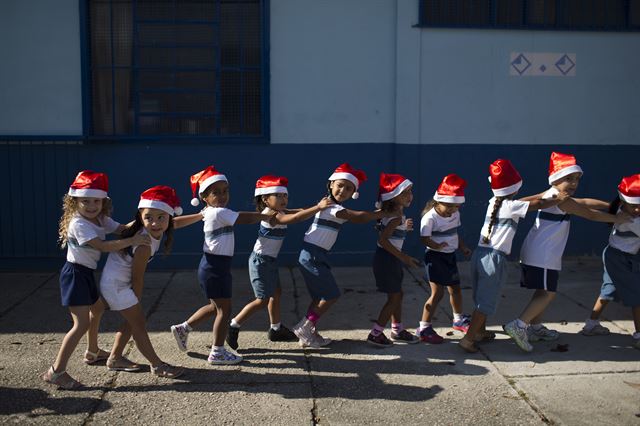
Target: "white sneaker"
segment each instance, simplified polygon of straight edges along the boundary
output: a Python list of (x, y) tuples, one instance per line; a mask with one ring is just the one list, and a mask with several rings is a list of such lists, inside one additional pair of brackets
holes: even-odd
[(531, 326), (527, 327), (528, 339), (530, 342), (545, 341), (554, 341), (560, 338), (560, 334), (558, 331), (549, 329), (542, 325), (537, 329)]
[(610, 330), (606, 327), (605, 327), (598, 323), (590, 328), (585, 325), (580, 332), (582, 335), (587, 336), (606, 335), (610, 334)]
[(516, 320), (510, 322), (503, 326), (504, 331), (508, 334), (523, 351), (527, 352), (531, 352), (533, 349), (532, 345), (529, 343), (527, 329), (518, 326)]
[(221, 352), (211, 352), (208, 358), (207, 362), (212, 365), (228, 365), (237, 364), (243, 361), (243, 357), (242, 356), (226, 350), (224, 347)]
[(189, 331), (188, 328), (181, 324), (177, 325), (173, 325), (170, 327), (179, 349), (184, 352), (188, 351), (187, 350), (187, 343)]
[(315, 337), (313, 331), (313, 324), (307, 318), (303, 318), (299, 323), (294, 326), (292, 330), (294, 334), (298, 337), (300, 345), (303, 347), (314, 347)]

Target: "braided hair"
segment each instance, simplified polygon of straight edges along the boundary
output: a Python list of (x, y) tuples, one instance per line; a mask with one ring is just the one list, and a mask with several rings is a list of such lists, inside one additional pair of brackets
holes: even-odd
[(493, 226), (496, 221), (498, 212), (500, 210), (503, 200), (507, 197), (495, 197), (495, 200), (488, 227), (487, 235), (483, 237), (483, 243), (487, 245), (490, 241), (490, 237), (493, 229)]

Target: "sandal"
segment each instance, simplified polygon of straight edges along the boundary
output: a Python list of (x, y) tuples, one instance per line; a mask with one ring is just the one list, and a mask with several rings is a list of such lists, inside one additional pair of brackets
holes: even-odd
[(44, 381), (53, 385), (58, 386), (58, 388), (68, 390), (72, 390), (80, 388), (84, 386), (83, 384), (74, 379), (65, 371), (60, 372), (56, 373), (51, 365), (51, 367), (41, 377)]
[(459, 340), (458, 344), (460, 348), (469, 353), (475, 353), (479, 351), (479, 349), (475, 346), (474, 342), (471, 341), (465, 337)]
[(485, 330), (475, 335), (474, 340), (475, 343), (488, 342), (493, 340), (497, 337), (496, 336), (495, 332)]
[(185, 372), (183, 367), (172, 366), (166, 363), (163, 363), (155, 367), (152, 367), (153, 374), (159, 377), (168, 378), (172, 378), (170, 379), (176, 378), (180, 376)]
[(142, 365), (135, 363), (128, 359), (123, 356), (116, 358), (109, 357), (106, 362), (106, 365), (109, 371), (116, 371), (135, 372), (139, 371), (143, 368)]
[(110, 353), (105, 351), (99, 348), (97, 353), (90, 352), (89, 350), (86, 350), (84, 354), (84, 363), (88, 365), (93, 365), (105, 361), (110, 357)]

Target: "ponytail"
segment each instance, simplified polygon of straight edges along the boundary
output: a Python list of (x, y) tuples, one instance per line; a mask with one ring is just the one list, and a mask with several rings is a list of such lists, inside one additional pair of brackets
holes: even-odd
[(487, 245), (490, 241), (490, 237), (492, 233), (493, 226), (496, 221), (498, 212), (505, 197), (496, 197), (490, 219), (488, 227), (487, 235), (483, 237), (483, 243)]

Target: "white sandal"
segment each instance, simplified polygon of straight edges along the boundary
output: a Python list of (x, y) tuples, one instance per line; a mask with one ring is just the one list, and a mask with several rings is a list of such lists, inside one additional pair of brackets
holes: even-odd
[(88, 365), (93, 365), (100, 362), (105, 361), (110, 357), (110, 353), (99, 349), (97, 353), (90, 352), (89, 350), (86, 350), (84, 354), (84, 363)]

